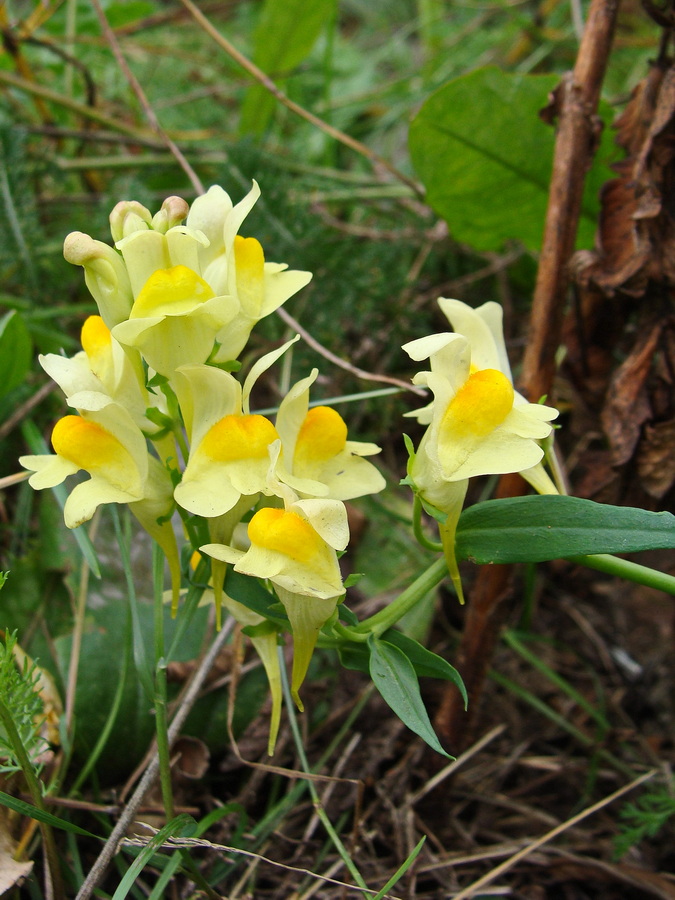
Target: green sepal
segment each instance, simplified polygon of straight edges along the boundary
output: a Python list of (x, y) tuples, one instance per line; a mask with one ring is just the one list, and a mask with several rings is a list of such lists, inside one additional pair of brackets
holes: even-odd
[(345, 589), (349, 588), (355, 585), (363, 578), (365, 573), (352, 573), (347, 576), (343, 583)]

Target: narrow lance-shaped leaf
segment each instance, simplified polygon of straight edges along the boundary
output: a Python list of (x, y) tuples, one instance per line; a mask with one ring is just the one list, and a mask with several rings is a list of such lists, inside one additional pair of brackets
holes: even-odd
[(370, 674), (376, 687), (389, 706), (407, 727), (423, 739), (428, 745), (441, 754), (450, 758), (441, 745), (434, 731), (422, 699), (416, 674), (412, 664), (403, 651), (394, 645), (371, 636), (368, 641), (370, 652)]
[(500, 563), (535, 562), (581, 555), (633, 552), (649, 549), (675, 549), (675, 516), (667, 512), (656, 513), (634, 508), (612, 506), (574, 497), (551, 495), (490, 500), (468, 508), (461, 515), (457, 531), (455, 550), (458, 558), (470, 559), (479, 564)]

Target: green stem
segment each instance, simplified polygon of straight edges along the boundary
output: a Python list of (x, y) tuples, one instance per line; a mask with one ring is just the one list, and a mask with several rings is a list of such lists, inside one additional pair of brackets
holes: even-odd
[[(309, 778), (307, 784), (316, 812), (338, 852), (355, 881), (363, 889), (368, 890), (368, 887), (334, 828), (321, 804), (314, 782)], [(282, 648), (277, 648), (279, 653), (282, 684), (286, 708), (291, 728), (303, 771), (309, 775), (311, 771), (305, 752), (299, 727), (285, 667)]]
[(158, 544), (153, 544), (154, 622), (155, 664), (155, 691), (154, 702), (157, 746), (159, 759), (159, 770), (162, 795), (167, 822), (174, 818), (174, 807), (170, 767), (170, 749), (168, 735), (166, 660), (164, 654), (164, 613), (163, 590), (164, 555)]
[(353, 629), (357, 634), (367, 632), (377, 636), (381, 634), (398, 621), (411, 609), (431, 590), (439, 584), (448, 574), (445, 558), (440, 558), (430, 565), (413, 583), (385, 608), (362, 622)]
[(443, 543), (431, 541), (424, 533), (422, 522), (422, 503), (418, 494), (415, 492), (413, 507), (413, 531), (416, 539), (421, 546), (434, 552), (443, 552)]
[[(27, 786), (35, 807), (42, 812), (47, 812), (44, 802), (41, 789), (33, 766), (29, 758), (10, 712), (4, 702), (0, 699), (0, 720), (5, 733), (23, 773)], [(59, 898), (64, 896), (59, 860), (52, 830), (48, 824), (41, 822), (39, 826), (42, 834), (52, 885), (53, 896)]]
[(569, 561), (641, 584), (663, 591), (671, 595), (675, 595), (675, 576), (670, 575), (636, 563), (607, 554), (597, 554), (568, 557)]

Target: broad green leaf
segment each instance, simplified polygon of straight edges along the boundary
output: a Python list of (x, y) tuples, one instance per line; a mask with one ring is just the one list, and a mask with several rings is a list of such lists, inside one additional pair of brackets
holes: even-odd
[(5, 395), (22, 383), (30, 369), (32, 358), (32, 340), (21, 315), (13, 309), (0, 319), (0, 395)]
[[(311, 4), (302, 0), (266, 0), (262, 8), (254, 36), (253, 60), (275, 83), (285, 77), (309, 55), (321, 31), (334, 16), (336, 0), (312, 0)], [(259, 135), (264, 133), (277, 101), (262, 85), (254, 85), (247, 91), (241, 111), (240, 130), (243, 134)]]
[(656, 513), (634, 508), (612, 506), (569, 496), (529, 496), (487, 501), (468, 508), (462, 513), (457, 530), (455, 550), (458, 558), (472, 560), (480, 564), (495, 563), (535, 562), (581, 555), (633, 552), (649, 549), (675, 549), (675, 516), (667, 512)]
[(376, 687), (389, 706), (407, 727), (419, 736), (430, 746), (442, 755), (450, 757), (440, 744), (431, 724), (422, 699), (416, 674), (411, 662), (402, 650), (390, 643), (371, 636), (368, 641), (370, 652), (370, 675)]
[[(413, 164), (427, 191), (427, 201), (448, 223), (452, 237), (481, 251), (499, 250), (507, 240), (518, 240), (531, 250), (539, 250), (547, 205), (555, 131), (540, 119), (539, 111), (547, 105), (549, 94), (560, 81), (556, 75), (528, 75), (504, 72), (495, 67), (485, 67), (451, 81), (432, 94), (423, 105), (410, 127), (409, 144)], [(597, 215), (599, 186), (613, 174), (601, 161), (612, 156), (611, 134), (604, 137), (598, 159), (588, 176), (579, 229), (579, 246), (592, 246)]]

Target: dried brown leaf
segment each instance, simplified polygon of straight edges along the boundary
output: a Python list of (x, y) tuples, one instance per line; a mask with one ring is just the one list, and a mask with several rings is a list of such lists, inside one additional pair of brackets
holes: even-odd
[(606, 403), (601, 415), (601, 420), (611, 447), (613, 465), (622, 465), (631, 458), (639, 439), (642, 427), (652, 416), (652, 409), (647, 390), (646, 384), (655, 350), (661, 334), (663, 323), (657, 323), (640, 341), (616, 372), (611, 382), (607, 395)]
[(33, 861), (18, 861), (14, 859), (16, 845), (7, 830), (4, 816), (0, 821), (0, 896), (15, 887), (29, 875), (33, 866)]
[(675, 483), (675, 418), (670, 420), (646, 426), (643, 438), (640, 443), (637, 459), (638, 471), (642, 485), (649, 494), (657, 498), (662, 498)]

